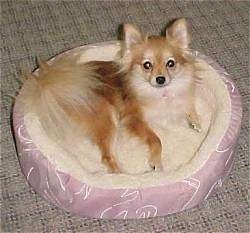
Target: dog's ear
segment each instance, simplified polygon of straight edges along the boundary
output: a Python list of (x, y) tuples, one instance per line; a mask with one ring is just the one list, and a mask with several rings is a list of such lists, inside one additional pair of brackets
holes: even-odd
[(144, 38), (142, 34), (139, 29), (135, 26), (131, 24), (125, 24), (123, 25), (124, 41), (127, 49), (129, 49), (134, 45), (139, 44), (143, 42)]
[(182, 19), (175, 20), (166, 30), (166, 38), (168, 38), (175, 41), (181, 48), (188, 48), (188, 46), (190, 42), (190, 36), (188, 30), (187, 22), (185, 18), (180, 18)]

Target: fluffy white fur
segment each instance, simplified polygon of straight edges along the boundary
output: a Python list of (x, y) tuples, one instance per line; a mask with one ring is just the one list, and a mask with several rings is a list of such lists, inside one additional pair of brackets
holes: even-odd
[[(25, 115), (25, 123), (28, 131), (33, 141), (46, 157), (60, 170), (67, 172), (77, 179), (82, 180), (90, 185), (113, 188), (124, 187), (140, 187), (152, 185), (158, 185), (167, 182), (173, 182), (185, 178), (199, 169), (209, 157), (211, 153), (216, 147), (227, 128), (230, 116), (230, 101), (226, 86), (215, 71), (206, 63), (200, 61), (196, 64), (201, 67), (199, 77), (204, 81), (196, 93), (197, 99), (196, 104), (201, 120), (203, 130), (202, 133), (198, 133), (188, 127), (181, 113), (178, 118), (175, 113), (179, 113), (183, 106), (179, 103), (168, 101), (171, 96), (171, 92), (165, 92), (170, 95), (164, 97), (164, 90), (159, 95), (155, 93), (158, 104), (155, 111), (149, 112), (147, 115), (153, 128), (161, 136), (163, 147), (163, 160), (164, 172), (160, 173), (144, 172), (150, 170), (147, 160), (147, 147), (142, 145), (140, 141), (130, 137), (122, 127), (119, 130), (114, 148), (118, 158), (118, 162), (126, 173), (118, 175), (108, 174), (105, 167), (100, 162), (100, 153), (97, 147), (90, 142), (86, 137), (72, 138), (71, 145), (67, 150), (57, 145), (46, 136), (39, 124), (39, 116), (30, 113)], [(80, 58), (78, 62), (80, 64), (87, 61), (99, 59), (104, 60), (114, 59), (120, 47), (119, 42), (98, 47), (90, 47), (86, 49), (79, 50)], [(214, 117), (208, 134), (212, 114)], [(142, 92), (146, 94), (146, 86)], [(165, 124), (161, 121), (165, 118)], [(145, 84), (138, 84), (138, 87)], [(147, 88), (152, 88), (148, 84)], [(71, 155), (75, 156), (69, 156), (69, 150)], [(27, 109), (23, 109), (28, 113)]]

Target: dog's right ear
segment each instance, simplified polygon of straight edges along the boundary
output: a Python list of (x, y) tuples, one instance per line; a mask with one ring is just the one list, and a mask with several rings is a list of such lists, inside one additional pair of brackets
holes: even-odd
[(142, 43), (144, 40), (144, 38), (142, 34), (139, 29), (135, 26), (131, 24), (124, 24), (123, 27), (124, 36), (124, 40), (126, 48), (127, 49), (131, 49), (134, 45)]

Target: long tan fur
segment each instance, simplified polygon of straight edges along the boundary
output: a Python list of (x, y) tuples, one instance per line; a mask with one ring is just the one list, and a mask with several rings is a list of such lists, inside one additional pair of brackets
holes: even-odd
[(33, 113), (38, 116), (41, 123), (46, 132), (57, 142), (61, 142), (65, 140), (72, 140), (72, 136), (76, 136), (78, 131), (80, 134), (79, 126), (74, 122), (72, 117), (80, 116), (83, 112), (93, 112), (92, 106), (94, 102), (98, 101), (96, 95), (91, 91), (95, 88), (101, 88), (101, 83), (97, 78), (97, 74), (92, 70), (95, 68), (86, 64), (80, 65), (77, 64), (75, 59), (67, 57), (57, 61), (50, 65), (39, 60), (39, 70), (37, 74), (38, 75), (30, 74), (24, 84), (22, 92), (22, 100), (25, 105), (25, 111)]
[[(187, 114), (190, 118), (192, 125), (199, 125), (199, 120), (194, 107), (193, 93), (194, 75), (192, 68), (192, 64), (184, 54), (188, 47), (189, 37), (187, 33), (185, 20), (181, 19), (173, 24), (166, 33), (166, 37), (145, 37), (132, 25), (124, 25), (125, 38), (120, 60), (112, 62), (93, 61), (83, 64), (77, 64), (77, 57), (65, 56), (49, 64), (39, 61), (40, 69), (37, 75), (30, 74), (24, 85), (21, 95), (25, 107), (25, 111), (33, 113), (38, 117), (45, 132), (56, 142), (67, 147), (67, 143), (82, 134), (86, 134), (100, 149), (102, 156), (102, 161), (111, 172), (121, 172), (112, 150), (112, 144), (116, 130), (116, 125), (113, 118), (113, 112), (132, 135), (140, 138), (150, 149), (149, 165), (157, 170), (161, 170), (161, 141), (148, 124), (144, 116), (144, 106), (153, 107), (158, 101), (165, 89), (169, 87), (169, 92), (182, 92), (188, 90), (191, 97)], [(155, 87), (157, 75), (163, 75), (173, 81), (165, 88)], [(167, 59), (173, 57), (177, 63), (176, 69), (170, 69), (166, 68)], [(144, 65), (146, 59), (152, 62), (152, 69), (145, 70)]]

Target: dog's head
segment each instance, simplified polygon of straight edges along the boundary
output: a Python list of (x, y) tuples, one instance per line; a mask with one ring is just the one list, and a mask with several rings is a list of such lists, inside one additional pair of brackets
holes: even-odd
[(125, 67), (131, 72), (131, 82), (143, 91), (143, 88), (150, 90), (149, 88), (153, 89), (172, 88), (183, 88), (185, 83), (190, 83), (191, 79), (191, 68), (190, 64), (191, 62), (186, 54), (187, 54), (190, 38), (187, 27), (186, 19), (178, 19), (171, 26), (166, 29), (166, 36), (147, 36), (143, 34), (134, 26), (130, 24), (124, 24), (124, 40), (122, 64)]

